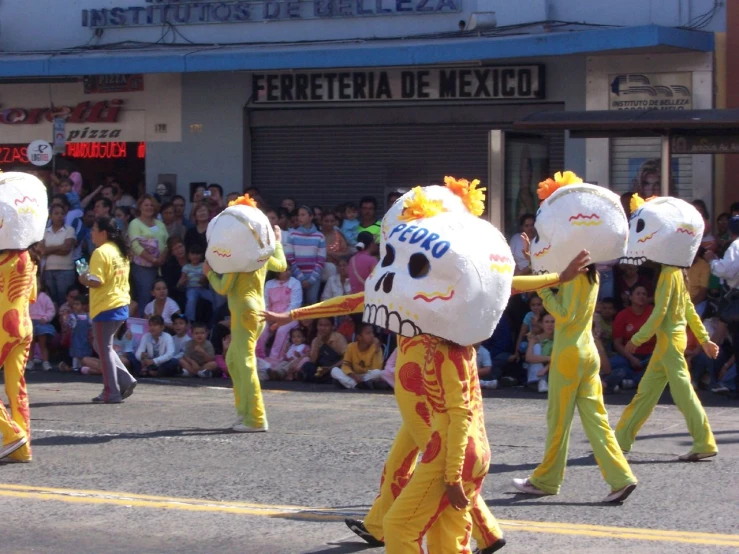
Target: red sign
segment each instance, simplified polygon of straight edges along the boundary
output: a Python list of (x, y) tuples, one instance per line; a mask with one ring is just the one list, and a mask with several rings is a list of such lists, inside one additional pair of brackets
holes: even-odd
[(83, 80), (84, 90), (85, 94), (105, 93), (138, 92), (144, 90), (144, 78), (142, 74), (117, 74), (115, 75), (99, 75), (85, 76)]
[(0, 107), (0, 124), (13, 125), (22, 125), (38, 124), (45, 120), (51, 123), (54, 118), (60, 118), (69, 123), (110, 123), (118, 121), (120, 111), (124, 104), (124, 100), (120, 99), (92, 103), (87, 101), (79, 103), (76, 107), (65, 106), (50, 108), (4, 108)]
[[(67, 143), (64, 157), (75, 159), (118, 159), (127, 157), (127, 143), (123, 142), (87, 142), (83, 143)], [(27, 146), (11, 146), (0, 146), (0, 165), (7, 164), (30, 164), (27, 153)], [(145, 142), (140, 142), (137, 146), (136, 156), (140, 159), (144, 159), (146, 154), (146, 146)]]

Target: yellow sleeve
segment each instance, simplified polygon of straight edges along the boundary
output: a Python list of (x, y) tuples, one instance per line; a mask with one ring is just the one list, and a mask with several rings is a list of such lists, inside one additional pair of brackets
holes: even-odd
[(89, 274), (99, 280), (102, 285), (106, 284), (105, 283), (106, 263), (102, 252), (98, 247), (93, 253), (90, 260), (89, 269)]
[(662, 323), (667, 314), (674, 287), (674, 281), (676, 274), (680, 270), (674, 267), (668, 266), (662, 266), (655, 293), (655, 306), (653, 312), (638, 332), (632, 336), (631, 342), (637, 346), (644, 344), (654, 335)]
[(555, 286), (559, 283), (560, 279), (559, 274), (553, 273), (538, 275), (530, 276), (513, 276), (512, 293), (513, 295), (527, 292), (538, 291), (538, 290)]
[(574, 319), (577, 309), (577, 303), (574, 297), (583, 285), (582, 278), (588, 277), (578, 276), (573, 281), (566, 283), (561, 286), (557, 295), (554, 295), (550, 289), (544, 289), (539, 292), (544, 307), (555, 319), (555, 323), (569, 323)]
[(273, 256), (268, 260), (267, 265), (268, 270), (278, 272), (284, 272), (287, 268), (287, 263), (282, 245), (280, 242), (277, 242)]
[(332, 317), (357, 313), (362, 313), (364, 310), (364, 292), (360, 292), (351, 295), (336, 297), (314, 305), (292, 310), (289, 314), (293, 320), (310, 319), (315, 319), (323, 317)]
[(220, 275), (211, 270), (207, 277), (210, 284), (215, 292), (220, 295), (225, 296), (232, 289), (235, 284), (239, 274), (235, 273), (231, 273)]
[(709, 341), (710, 337), (695, 309), (694, 305), (688, 293), (686, 291), (685, 296), (686, 307), (685, 305), (685, 313), (688, 325), (693, 332), (699, 343), (702, 345)]
[(475, 356), (469, 353), (474, 352), (473, 348), (448, 344), (448, 356), (445, 356), (440, 368), (441, 374), (439, 381), (444, 383), (444, 403), (449, 419), (449, 425), (447, 433), (447, 447), (445, 475), (445, 483), (452, 484), (461, 482), (470, 425), (474, 417), (471, 401), (470, 386), (470, 371), (474, 369)]
[(353, 373), (358, 352), (357, 353), (356, 343), (351, 343), (348, 347), (344, 355), (341, 367), (342, 371), (347, 375)]

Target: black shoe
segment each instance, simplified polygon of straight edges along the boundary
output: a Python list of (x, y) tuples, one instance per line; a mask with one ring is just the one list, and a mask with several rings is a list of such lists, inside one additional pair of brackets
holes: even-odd
[(504, 387), (514, 387), (518, 385), (519, 384), (518, 380), (510, 376), (503, 376), (500, 380), (501, 386)]
[(491, 545), (483, 549), (477, 549), (474, 554), (491, 554), (498, 551), (506, 545), (506, 541), (505, 538), (500, 538), (495, 542)]
[(133, 394), (134, 390), (137, 385), (137, 381), (134, 381), (128, 388), (123, 391), (121, 396), (123, 401), (124, 400), (128, 398)]
[(385, 545), (384, 541), (377, 540), (372, 534), (368, 532), (363, 522), (364, 521), (349, 518), (345, 518), (345, 523), (349, 529), (362, 539), (368, 544), (373, 547), (381, 547)]

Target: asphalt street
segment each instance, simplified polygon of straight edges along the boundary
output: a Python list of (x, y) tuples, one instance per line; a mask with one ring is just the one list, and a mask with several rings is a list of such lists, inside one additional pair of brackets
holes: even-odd
[[(232, 392), (222, 380), (181, 380), (174, 384), (142, 382), (129, 400), (120, 405), (92, 405), (89, 400), (101, 390), (96, 379), (50, 373), (29, 374), (35, 460), (30, 464), (0, 464), (0, 553), (181, 553), (340, 554), (364, 551), (382, 553), (384, 549), (369, 549), (343, 525), (344, 516), (365, 514), (376, 494), (382, 465), (400, 421), (392, 393), (340, 391), (330, 386), (282, 385), (264, 391), (271, 431), (265, 434), (241, 435), (228, 430), (235, 417)], [(509, 541), (502, 554), (547, 552), (588, 553), (724, 553), (739, 552), (739, 401), (703, 395), (720, 450), (717, 459), (691, 464), (677, 462), (675, 457), (691, 449), (683, 418), (666, 393), (628, 458), (641, 483), (625, 504), (614, 506), (599, 503), (610, 490), (602, 479), (577, 417), (574, 422), (566, 480), (560, 495), (538, 498), (515, 495), (510, 479), (527, 476), (541, 459), (546, 432), (546, 398), (542, 395), (511, 389), (485, 392), (486, 423), (493, 454), (492, 468), (484, 487), (484, 498), (502, 524)], [(614, 426), (631, 395), (607, 396), (610, 419)]]

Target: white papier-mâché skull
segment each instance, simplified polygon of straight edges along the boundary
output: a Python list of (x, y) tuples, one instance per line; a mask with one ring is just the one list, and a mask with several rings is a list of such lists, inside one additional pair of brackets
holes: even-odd
[(691, 267), (701, 242), (704, 230), (704, 222), (701, 215), (694, 206), (683, 200), (672, 197), (657, 197), (638, 205), (642, 200), (636, 196), (632, 201), (632, 213), (629, 223), (629, 237), (626, 255), (621, 259), (621, 263), (639, 265), (648, 260), (662, 264), (680, 267)]
[(535, 224), (537, 235), (531, 242), (530, 249), (532, 271), (537, 274), (548, 273), (561, 273), (576, 256), (584, 249), (589, 250), (593, 264), (620, 258), (625, 254), (628, 237), (628, 223), (618, 195), (602, 187), (583, 183), (576, 183), (562, 186), (554, 191), (549, 197), (542, 201), (536, 216)]
[(24, 250), (33, 244), (43, 239), (48, 218), (48, 200), (46, 187), (39, 179), (32, 175), (19, 172), (0, 173), (0, 250)]
[(228, 207), (209, 223), (206, 234), (208, 245), (206, 252), (206, 259), (213, 270), (217, 273), (241, 273), (255, 271), (263, 267), (273, 254), (275, 249), (276, 239), (272, 228), (266, 216), (258, 208), (245, 204), (236, 204)]
[[(502, 234), (490, 223), (471, 214), (459, 197), (442, 185), (413, 189), (395, 203), (383, 219), (380, 253), (381, 259), (365, 283), (365, 307), (363, 320), (407, 337), (423, 334), (431, 334), (461, 345), (470, 345), (489, 339), (503, 312), (510, 296), (514, 267), (511, 251)], [(429, 201), (441, 201), (446, 211), (430, 216), (406, 221), (401, 218), (406, 200), (415, 198), (419, 191)]]

